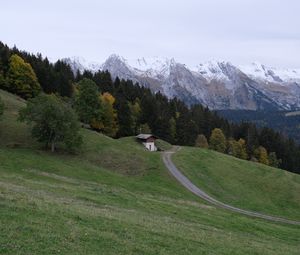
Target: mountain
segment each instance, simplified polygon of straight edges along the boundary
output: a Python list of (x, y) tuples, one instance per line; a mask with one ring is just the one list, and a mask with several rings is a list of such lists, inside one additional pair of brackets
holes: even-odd
[(142, 58), (134, 60), (127, 60), (115, 54), (109, 57), (103, 64), (89, 63), (83, 59), (79, 58), (68, 58), (63, 60), (70, 64), (75, 73), (78, 69), (81, 73), (85, 68), (94, 72), (98, 70), (108, 70), (111, 74), (113, 78), (117, 77), (125, 79), (130, 79), (156, 92), (160, 91), (170, 98), (177, 97), (189, 105), (199, 103), (209, 107), (210, 109), (219, 110), (229, 109), (232, 110), (296, 110), (300, 109), (300, 69), (289, 70), (270, 68), (258, 63), (254, 63), (248, 66), (236, 66), (226, 61), (212, 62), (200, 64), (194, 68), (190, 68), (183, 64), (177, 62), (173, 59), (161, 58), (156, 57), (152, 58)]

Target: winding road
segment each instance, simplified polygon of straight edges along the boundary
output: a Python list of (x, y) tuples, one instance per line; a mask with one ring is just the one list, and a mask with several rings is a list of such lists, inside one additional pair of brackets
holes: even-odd
[(267, 215), (252, 211), (250, 211), (238, 208), (219, 201), (215, 199), (202, 190), (198, 187), (193, 184), (188, 178), (181, 173), (172, 161), (171, 156), (177, 151), (181, 148), (175, 145), (170, 151), (166, 151), (162, 153), (163, 162), (169, 171), (177, 180), (180, 183), (186, 188), (197, 196), (212, 204), (217, 207), (225, 209), (242, 214), (249, 216), (263, 219), (271, 221), (295, 225), (300, 225), (300, 222), (286, 219), (278, 217), (272, 216)]

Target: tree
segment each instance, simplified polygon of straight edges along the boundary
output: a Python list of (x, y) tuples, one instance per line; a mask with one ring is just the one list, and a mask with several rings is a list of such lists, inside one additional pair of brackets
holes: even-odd
[(70, 106), (64, 103), (61, 99), (54, 95), (48, 95), (42, 94), (34, 98), (29, 100), (25, 108), (21, 109), (19, 119), (32, 125), (32, 136), (40, 142), (45, 143), (45, 147), (47, 148), (51, 147), (51, 151), (54, 152), (58, 143), (63, 143), (68, 150), (73, 150), (79, 147), (82, 142), (82, 138), (79, 132), (80, 128), (77, 116)]
[(229, 154), (235, 157), (246, 160), (248, 158), (246, 144), (245, 140), (241, 138), (237, 141), (231, 138), (231, 139), (228, 140), (228, 154)]
[(240, 144), (235, 140), (231, 138), (228, 141), (227, 148), (228, 146), (227, 151), (228, 154), (233, 156), (239, 158), (240, 153), (241, 149), (240, 148)]
[(141, 125), (140, 124), (140, 128), (139, 133), (147, 134), (151, 134), (152, 131), (151, 130), (148, 124), (146, 123)]
[(119, 128), (117, 136), (119, 137), (128, 136), (134, 135), (134, 129), (132, 116), (128, 100), (122, 99), (116, 102), (116, 106), (118, 114), (118, 120)]
[(282, 162), (282, 160), (277, 158), (277, 156), (275, 152), (270, 152), (269, 155), (268, 159), (269, 161), (269, 165), (276, 168), (280, 167), (280, 166)]
[(245, 160), (248, 158), (247, 149), (246, 141), (244, 139), (240, 138), (238, 141), (240, 148), (239, 156), (238, 157)]
[(262, 146), (260, 146), (254, 151), (254, 155), (260, 164), (261, 163), (267, 165), (269, 165), (268, 153), (266, 149)]
[(195, 146), (198, 147), (207, 149), (209, 146), (208, 147), (208, 142), (205, 136), (206, 135), (201, 134), (197, 136), (197, 138), (195, 142)]
[(140, 131), (138, 129), (141, 113), (141, 109), (140, 104), (138, 98), (134, 103), (129, 105), (132, 117), (133, 127), (135, 135), (136, 134)]
[(75, 103), (75, 109), (80, 119), (83, 123), (91, 125), (92, 123), (94, 124), (102, 121), (102, 107), (101, 102), (99, 98), (99, 93), (96, 85), (93, 81), (86, 78), (85, 78), (78, 83), (78, 95), (76, 96)]
[(25, 62), (22, 58), (15, 54), (13, 54), (10, 59), (9, 69), (7, 75), (7, 80), (6, 82), (7, 90), (20, 96), (26, 99), (34, 97), (41, 91), (40, 85), (38, 81), (35, 73), (32, 68), (30, 64)]
[(3, 115), (4, 109), (4, 104), (0, 96), (0, 116)]
[(176, 133), (177, 135), (176, 126), (176, 122), (175, 118), (172, 117), (169, 121), (169, 138), (171, 143), (175, 143), (176, 139)]
[(212, 132), (209, 141), (209, 147), (214, 150), (223, 153), (225, 153), (226, 149), (226, 138), (223, 133), (221, 129), (217, 128), (214, 128)]
[(115, 136), (118, 130), (117, 118), (117, 114), (115, 109), (114, 108), (115, 99), (110, 93), (106, 92), (100, 96), (100, 98), (102, 103), (103, 111), (102, 121), (103, 125), (103, 133), (107, 135), (113, 137)]

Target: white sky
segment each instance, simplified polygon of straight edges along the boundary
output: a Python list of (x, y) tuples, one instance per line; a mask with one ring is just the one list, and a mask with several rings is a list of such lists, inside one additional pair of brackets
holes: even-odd
[(230, 61), (235, 64), (247, 64), (256, 61), (272, 66), (296, 68), (300, 68), (300, 0), (164, 0), (53, 0), (49, 1), (35, 0), (0, 0), (0, 40), (12, 47), (15, 43), (18, 48), (36, 53), (40, 52), (54, 60), (64, 57), (73, 56), (80, 56), (92, 61), (103, 62), (110, 54), (115, 53), (129, 59), (157, 56), (162, 57), (173, 57), (178, 61), (191, 66), (210, 60), (216, 60), (220, 59)]

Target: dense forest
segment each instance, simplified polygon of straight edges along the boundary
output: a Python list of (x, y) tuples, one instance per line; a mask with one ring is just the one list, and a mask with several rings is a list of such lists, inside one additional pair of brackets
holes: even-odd
[(291, 138), (295, 140), (300, 145), (300, 112), (275, 111), (262, 111), (240, 110), (221, 110), (217, 111), (219, 115), (231, 121), (236, 123), (249, 122), (256, 124), (257, 127), (268, 127), (280, 132), (286, 136)]
[[(95, 73), (88, 71), (81, 73), (73, 74), (70, 66), (60, 60), (52, 63), (40, 54), (35, 55), (19, 50), (15, 47), (11, 48), (0, 42), (0, 88), (9, 91), (26, 99), (35, 98), (40, 92), (57, 95), (76, 112), (81, 122), (90, 128), (115, 138), (135, 135), (141, 132), (150, 132), (163, 139), (173, 144), (205, 147), (209, 147), (218, 151), (242, 158), (256, 161), (273, 166), (278, 166), (289, 171), (300, 173), (300, 147), (291, 139), (269, 128), (261, 128), (249, 123), (240, 123), (233, 124), (207, 108), (200, 105), (194, 105), (189, 107), (176, 98), (170, 100), (160, 93), (155, 94), (147, 88), (143, 87), (128, 80), (112, 79), (110, 73), (106, 71), (99, 71)], [(59, 102), (52, 98), (49, 102)]]

